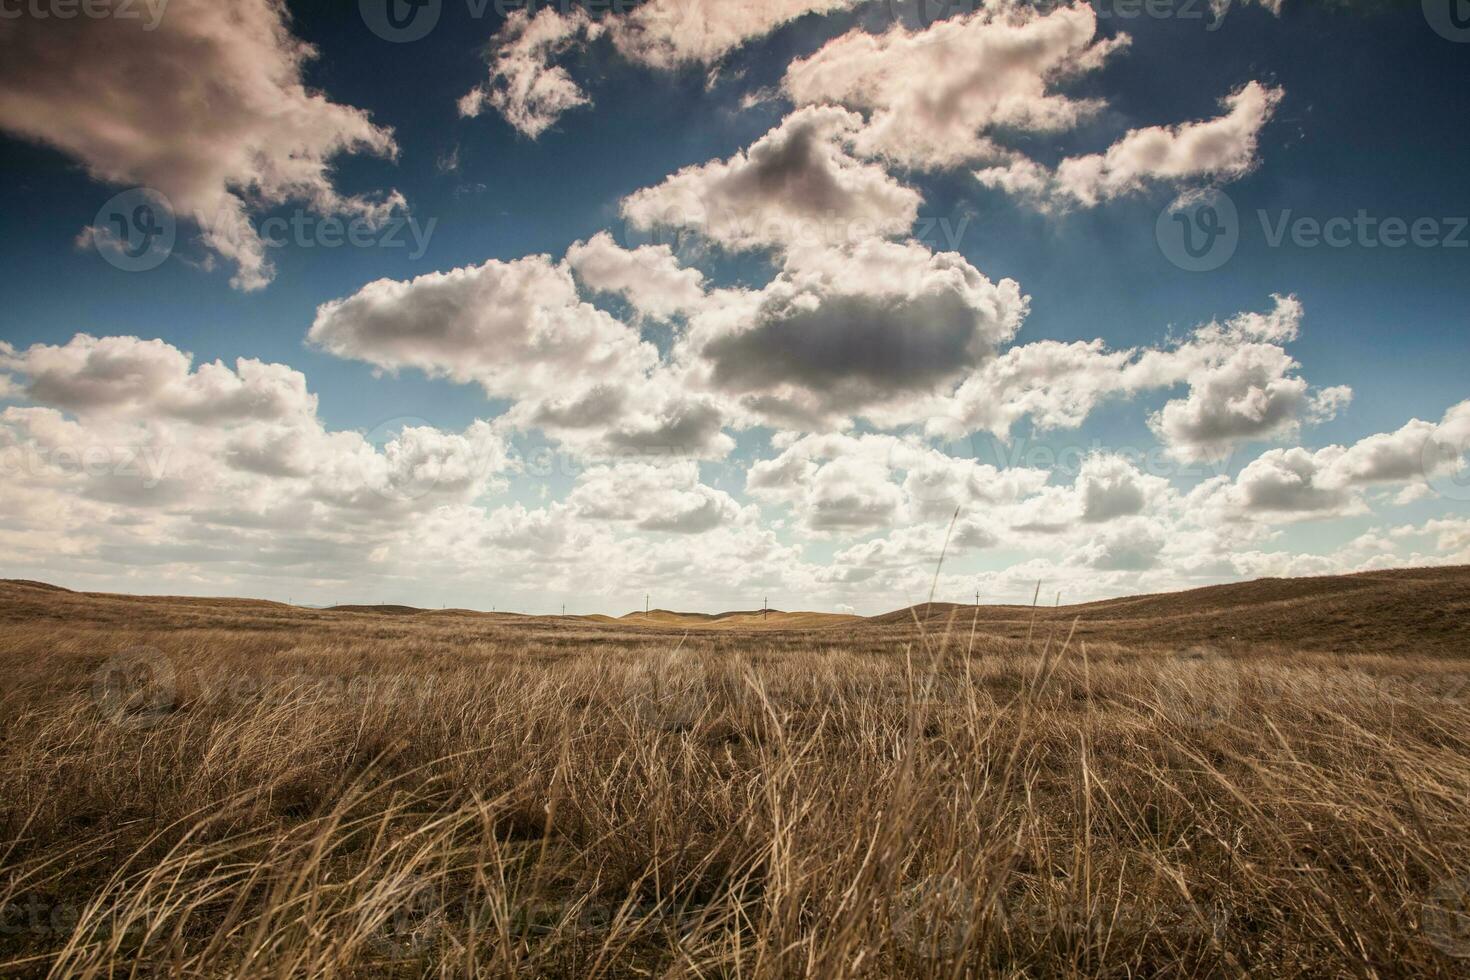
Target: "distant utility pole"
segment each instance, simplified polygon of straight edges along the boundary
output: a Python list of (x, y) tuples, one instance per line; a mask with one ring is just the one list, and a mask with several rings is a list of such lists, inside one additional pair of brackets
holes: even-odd
[(977, 607), (980, 605), (980, 593), (977, 588), (975, 595), (975, 603)]
[(646, 593), (645, 600), (645, 617), (649, 616), (649, 608), (650, 596)]
[(768, 597), (763, 599), (762, 619), (765, 620), (767, 616), (768, 610)]
[(561, 609), (561, 614), (564, 618), (566, 614), (566, 606), (563, 602)]

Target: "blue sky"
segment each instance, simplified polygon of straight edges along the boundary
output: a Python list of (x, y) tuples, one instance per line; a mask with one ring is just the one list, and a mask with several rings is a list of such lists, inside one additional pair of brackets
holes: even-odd
[[(1470, 560), (1463, 466), (1470, 247), (1463, 185), (1470, 135), (1455, 110), (1470, 71), (1470, 36), (1426, 5), (1267, 3), (1048, 4), (770, 0), (731, 12), (699, 2), (512, 8), (444, 0), (426, 36), (398, 44), (374, 33), (375, 0), (337, 6), (170, 0), (151, 28), (106, 4), (102, 16), (61, 19), (43, 2), (0, 20), (0, 160), (0, 258), (7, 300), (0, 308), (0, 441), (12, 505), (0, 528), (0, 569), (82, 588), (521, 608), (624, 612), (650, 590), (667, 606), (713, 609), (754, 604), (873, 612), (921, 598), (953, 515), (960, 514), (941, 590), (1015, 602), (1038, 581), (1080, 599), (1243, 578)], [(178, 237), (156, 268), (128, 272), (105, 215), (137, 187), (167, 199)], [(1180, 267), (1170, 232), (1225, 196), (1234, 252), (1201, 272)], [(779, 227), (754, 244), (686, 206), (718, 200), (726, 219), (761, 215)], [(324, 247), (333, 220), (363, 224), (364, 246)], [(272, 221), (306, 230), (279, 247), (248, 245)], [(794, 160), (775, 182), (754, 163), (763, 147)], [(126, 459), (159, 451), (159, 479), (134, 474)], [(222, 215), (240, 222), (234, 245), (208, 239)], [(1336, 220), (1341, 245), (1314, 242), (1311, 224)], [(1378, 226), (1398, 220), (1405, 244), (1389, 248)], [(545, 421), (581, 406), (576, 426)]]

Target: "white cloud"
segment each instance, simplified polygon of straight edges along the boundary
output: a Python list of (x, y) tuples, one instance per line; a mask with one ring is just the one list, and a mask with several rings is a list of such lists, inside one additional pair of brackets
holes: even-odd
[[(1274, 15), (1279, 16), (1285, 0), (1239, 0), (1244, 4), (1255, 3), (1270, 11)], [(1211, 0), (1210, 6), (1217, 19), (1227, 15), (1232, 4), (1235, 0)]]
[(859, 584), (876, 591), (899, 591), (904, 583), (932, 575), (941, 552), (949, 559), (995, 547), (1000, 541), (994, 531), (973, 518), (963, 518), (951, 528), (944, 524), (931, 524), (896, 528), (887, 535), (869, 540), (839, 551), (834, 557), (832, 565), (818, 574), (828, 582)]
[(1187, 396), (1169, 401), (1149, 422), (1174, 456), (1187, 461), (1220, 460), (1240, 443), (1292, 436), (1303, 424), (1332, 417), (1349, 399), (1352, 392), (1343, 386), (1314, 390), (1297, 373), (1299, 366), (1282, 345), (1296, 339), (1305, 310), (1295, 297), (1277, 295), (1269, 312), (1244, 312), (1222, 323), (1214, 322), (1197, 327), (1182, 342), (1140, 350), (1108, 351), (1101, 340), (1068, 343), (1039, 341), (1009, 349), (970, 374), (951, 395), (915, 407), (936, 424), (946, 424), (953, 434), (985, 428), (1004, 438), (1016, 422), (1027, 416), (1041, 429), (1077, 428), (1105, 398), (1189, 384)]
[(556, 60), (607, 34), (618, 54), (631, 61), (656, 70), (671, 71), (690, 64), (712, 66), (738, 47), (808, 13), (826, 13), (855, 6), (858, 0), (747, 0), (738, 4), (719, 0), (647, 0), (623, 15), (608, 15), (594, 21), (580, 6), (561, 11), (548, 5), (532, 15), (529, 10), (514, 10), (490, 42), (488, 50), (489, 78), (460, 99), (459, 110), (462, 116), (475, 117), (487, 107), (497, 110), (515, 129), (535, 140), (569, 110), (591, 104), (592, 100)]
[(869, 113), (868, 124), (852, 138), (858, 153), (918, 169), (945, 168), (985, 159), (1004, 159), (1014, 155), (992, 142), (993, 131), (1053, 132), (1072, 128), (1102, 107), (1100, 101), (1071, 98), (1054, 90), (1056, 83), (1099, 67), (1109, 54), (1127, 44), (1126, 34), (1114, 40), (1095, 39), (1097, 17), (1091, 7), (1081, 3), (1045, 11), (1023, 4), (988, 2), (971, 16), (952, 18), (915, 33), (898, 26), (879, 36), (856, 30), (833, 41), (811, 57), (793, 62), (784, 77), (783, 89), (797, 105), (836, 103)]
[(1041, 429), (1074, 428), (1080, 425), (1104, 397), (1129, 390), (1135, 351), (1107, 351), (1101, 339), (1087, 342), (1038, 341), (1008, 349), (965, 379), (950, 398), (936, 402), (928, 413), (959, 432), (984, 429), (1005, 437), (1017, 421), (1028, 416)]
[(854, 7), (860, 0), (750, 0), (740, 3), (731, 3), (724, 0), (650, 0), (610, 23), (612, 39), (619, 52), (629, 59), (653, 68), (669, 70), (691, 63), (711, 65), (748, 41), (765, 36), (784, 24), (811, 13), (823, 14)]
[(11, 368), (21, 372), (24, 396), (34, 404), (0, 410), (0, 482), (9, 506), (7, 528), (0, 532), (0, 551), (12, 561), (30, 535), (47, 534), (62, 542), (76, 569), (166, 567), (266, 568), (289, 565), (304, 574), (346, 576), (365, 566), (378, 549), (440, 507), (466, 505), (495, 489), (511, 464), (502, 433), (483, 421), (455, 434), (421, 424), (386, 426), (376, 442), (359, 432), (327, 430), (302, 375), (283, 365), (241, 359), (235, 371), (217, 362), (192, 369), (190, 356), (160, 341), (80, 335), (67, 344), (5, 352)]
[(1256, 166), (1259, 134), (1283, 97), (1282, 90), (1251, 81), (1224, 100), (1225, 113), (1217, 118), (1171, 126), (1156, 126), (1132, 130), (1102, 153), (1064, 159), (1053, 173), (1034, 161), (1019, 159), (977, 171), (975, 176), (985, 185), (1016, 194), (1045, 208), (1092, 207), (1107, 200), (1141, 191), (1155, 181), (1175, 185), (1197, 179), (1235, 180)]
[(570, 271), (541, 254), (507, 262), (491, 260), (481, 265), (428, 274), (406, 282), (383, 279), (369, 284), (352, 296), (321, 305), (308, 335), (309, 342), (339, 356), (361, 360), (387, 370), (410, 368), (463, 383), (479, 383), (490, 397), (521, 399), (587, 391), (600, 386), (616, 390), (637, 383), (659, 360), (655, 347), (640, 340), (636, 331), (579, 298)]
[(1351, 493), (1346, 483), (1328, 477), (1326, 471), (1343, 454), (1340, 446), (1314, 452), (1299, 448), (1269, 450), (1244, 468), (1229, 491), (1227, 500), (1236, 510), (1247, 514), (1348, 513), (1362, 510), (1362, 505)]
[(956, 253), (935, 254), (922, 245), (869, 240), (847, 249), (794, 252), (784, 271), (762, 290), (730, 303), (711, 303), (711, 311), (695, 316), (679, 352), (707, 388), (738, 398), (745, 409), (761, 419), (809, 428), (830, 427), (837, 418), (856, 413), (876, 414), (940, 392), (995, 355), (997, 346), (1014, 335), (1026, 313), (1028, 301), (1013, 280), (991, 281)]
[(627, 522), (644, 531), (667, 531), (683, 533), (703, 533), (725, 524), (754, 519), (754, 509), (743, 509), (729, 494), (701, 483), (697, 463), (690, 461), (663, 465), (629, 462), (591, 468), (579, 478), (568, 499), (568, 505), (578, 516), (589, 520)]
[(1241, 442), (1295, 432), (1309, 404), (1308, 383), (1292, 373), (1299, 365), (1278, 346), (1250, 344), (1229, 352), (1225, 359), (1191, 376), (1189, 397), (1168, 402), (1151, 422), (1159, 436), (1180, 457), (1187, 460), (1217, 460)]
[(957, 507), (967, 513), (974, 509), (989, 511), (1018, 502), (1041, 491), (1049, 478), (1046, 472), (1022, 467), (1002, 469), (970, 459), (955, 458), (923, 443), (919, 438), (876, 434), (858, 435), (806, 435), (791, 442), (776, 457), (753, 463), (747, 472), (746, 492), (765, 503), (792, 507), (805, 529), (820, 532), (878, 528), (911, 521), (940, 522), (950, 519)]
[(699, 270), (682, 266), (670, 246), (666, 244), (642, 245), (629, 250), (619, 247), (608, 232), (601, 232), (586, 241), (574, 243), (568, 250), (566, 260), (582, 283), (592, 291), (621, 294), (641, 315), (662, 320), (698, 309), (705, 300), (704, 276)]
[(819, 532), (891, 526), (901, 515), (905, 495), (893, 481), (890, 459), (896, 441), (890, 437), (833, 435), (801, 437), (773, 459), (757, 462), (747, 470), (746, 491), (758, 500), (795, 507), (806, 529)]
[(1166, 529), (1156, 522), (1141, 518), (1128, 518), (1098, 531), (1070, 556), (1075, 563), (1103, 571), (1141, 572), (1159, 565), (1167, 539)]
[(1117, 456), (1096, 455), (1085, 459), (1076, 481), (1076, 488), (1081, 504), (1081, 521), (1092, 524), (1104, 523), (1141, 514), (1167, 492), (1168, 481), (1160, 477), (1144, 475), (1136, 466)]
[(749, 147), (728, 159), (682, 169), (660, 184), (636, 192), (622, 201), (622, 215), (636, 228), (688, 228), (725, 247), (736, 250), (845, 243), (903, 234), (916, 220), (921, 196), (890, 177), (882, 168), (856, 160), (843, 145), (862, 124), (860, 116), (830, 105), (799, 109)]
[[(1414, 418), (1394, 432), (1369, 435), (1346, 447), (1334, 445), (1313, 451), (1302, 448), (1272, 449), (1249, 463), (1233, 482), (1215, 481), (1195, 491), (1201, 503), (1236, 519), (1339, 516), (1368, 510), (1361, 491), (1370, 487), (1402, 485), (1408, 491), (1463, 468), (1465, 439), (1470, 435), (1470, 400), (1450, 408), (1439, 425)], [(1400, 502), (1409, 502), (1420, 494), (1400, 494)]]
[(582, 395), (565, 398), (554, 397), (513, 406), (504, 419), (519, 429), (539, 429), (582, 458), (595, 460), (640, 457), (655, 459), (719, 459), (734, 449), (734, 440), (723, 431), (727, 415), (718, 401), (684, 392), (667, 372), (656, 372), (647, 382), (627, 391), (597, 386)]
[(489, 45), (489, 80), (466, 94), (459, 102), (459, 113), (466, 117), (477, 117), (487, 105), (498, 111), (518, 131), (535, 140), (566, 111), (591, 102), (563, 67), (551, 64), (552, 59), (560, 56), (581, 40), (598, 37), (603, 28), (578, 7), (564, 14), (549, 6), (533, 14), (528, 10), (513, 10)]
[[(859, 605), (869, 610), (923, 599), (947, 534), (952, 564), (985, 549), (1008, 561), (1001, 572), (945, 571), (941, 596), (968, 596), (978, 581), (988, 600), (1029, 597), (1038, 577), (1073, 598), (1171, 588), (1261, 574), (1304, 574), (1463, 559), (1470, 537), (1455, 519), (1372, 532), (1317, 556), (1261, 550), (1285, 521), (1365, 512), (1392, 492), (1463, 465), (1453, 447), (1470, 435), (1470, 401), (1452, 407), (1438, 424), (1418, 420), (1342, 447), (1270, 449), (1233, 479), (1210, 480), (1187, 495), (1134, 459), (1099, 451), (1080, 459), (1080, 469), (991, 465), (950, 455), (916, 435), (778, 435), (776, 456), (748, 465), (746, 494), (764, 506), (789, 512), (790, 521), (766, 519), (740, 496), (704, 483), (694, 461), (636, 459), (586, 467), (565, 497), (537, 508), (495, 502), (506, 478), (540, 478), (535, 460), (514, 461), (505, 442), (511, 418), (448, 432), (423, 423), (391, 428), (378, 438), (324, 427), (304, 377), (286, 366), (246, 360), (195, 366), (187, 354), (159, 341), (80, 335), (66, 344), (0, 349), (0, 370), (14, 377), (18, 395), (33, 403), (0, 409), (0, 484), (8, 509), (0, 534), (0, 561), (29, 575), (121, 585), (196, 582), (209, 589), (372, 589), (374, 595), (404, 597), (415, 582), (454, 583), (476, 595), (492, 569), (501, 589), (580, 595), (606, 609), (648, 590), (715, 607), (734, 608), (747, 593), (798, 596), (806, 606)], [(1226, 338), (1285, 341), (1295, 334), (1290, 306), (1203, 328), (1172, 352)], [(809, 560), (802, 545), (782, 542), (782, 527), (838, 545), (832, 560)], [(604, 441), (633, 416), (624, 410), (619, 423), (594, 429)], [(670, 382), (669, 398), (692, 398)], [(1148, 354), (1129, 362), (1143, 372)]]
[(192, 369), (192, 356), (158, 340), (144, 340), (134, 337), (95, 337), (80, 333), (63, 346), (37, 344), (21, 352), (0, 351), (0, 366), (26, 378), (21, 390), (33, 401), (62, 408), (80, 415), (103, 414), (112, 417), (169, 417), (199, 422), (270, 421), (315, 415), (317, 399), (307, 392), (305, 377), (285, 366), (241, 357), (233, 370), (218, 361)]
[(1183, 370), (1190, 386), (1186, 398), (1169, 401), (1149, 422), (1173, 454), (1187, 461), (1223, 459), (1234, 447), (1246, 442), (1295, 435), (1301, 424), (1330, 418), (1351, 399), (1351, 389), (1339, 386), (1312, 393), (1306, 381), (1294, 373), (1300, 366), (1279, 344), (1296, 338), (1304, 309), (1294, 297), (1279, 297), (1271, 314), (1244, 314), (1222, 324), (1210, 324), (1196, 330), (1190, 342), (1165, 356), (1146, 357), (1141, 364), (1169, 379)]
[[(352, 296), (323, 304), (307, 337), (312, 344), (338, 356), (360, 360), (385, 370), (417, 369), (431, 376), (480, 385), (490, 397), (512, 401), (502, 423), (511, 428), (543, 431), (580, 456), (594, 459), (632, 455), (706, 459), (724, 456), (734, 444), (722, 430), (728, 414), (719, 399), (688, 388), (680, 371), (661, 362), (657, 347), (641, 339), (638, 330), (580, 298), (571, 270), (574, 265), (604, 285), (620, 282), (649, 310), (668, 310), (692, 297), (696, 278), (683, 276), (660, 250), (629, 253), (601, 237), (573, 247), (567, 264), (540, 255), (429, 274), (407, 281), (381, 280), (367, 285)], [(649, 259), (662, 276), (656, 289), (650, 281), (632, 285), (636, 272), (621, 265)]]
[(381, 221), (403, 202), (396, 192), (375, 198), (342, 194), (334, 184), (330, 164), (339, 154), (364, 152), (391, 157), (398, 151), (390, 130), (373, 124), (364, 110), (338, 104), (304, 86), (303, 69), (316, 55), (315, 49), (292, 35), (284, 5), (276, 0), (170, 0), (166, 14), (153, 23), (119, 17), (6, 17), (0, 30), (0, 129), (52, 146), (83, 163), (94, 177), (108, 183), (149, 186), (167, 197), (177, 212), (199, 223), (205, 245), (236, 265), (232, 285), (247, 290), (262, 288), (274, 277), (264, 244), (248, 221), (252, 210), (297, 200), (323, 214), (345, 213)]

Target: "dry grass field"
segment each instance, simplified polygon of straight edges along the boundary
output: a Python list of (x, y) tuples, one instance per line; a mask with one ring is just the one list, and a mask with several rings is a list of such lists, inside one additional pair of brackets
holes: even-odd
[(74, 593), (28, 582), (0, 585), (0, 976), (1053, 977), (1444, 977), (1470, 974), (1470, 568), (1251, 584), (1063, 608), (928, 606), (870, 620), (795, 614), (551, 619), (395, 608), (314, 610), (241, 600), (147, 599)]

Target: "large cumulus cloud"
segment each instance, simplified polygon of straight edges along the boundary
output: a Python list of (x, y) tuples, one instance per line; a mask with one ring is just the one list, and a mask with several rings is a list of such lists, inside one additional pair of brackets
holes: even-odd
[(1113, 51), (1127, 44), (1126, 34), (1114, 40), (1096, 39), (1097, 16), (1090, 6), (1078, 3), (1045, 10), (1026, 4), (990, 1), (968, 16), (951, 18), (918, 32), (896, 26), (880, 36), (853, 30), (808, 58), (794, 62), (784, 75), (783, 90), (798, 105), (836, 103), (868, 113), (868, 120), (852, 140), (859, 153), (920, 170), (1013, 156), (994, 140), (997, 130), (1051, 132), (1069, 129), (1099, 111), (1100, 101), (1074, 98), (1056, 91), (1057, 83), (1099, 67)]
[(362, 152), (391, 157), (398, 153), (392, 131), (372, 122), (366, 111), (337, 103), (305, 86), (303, 72), (317, 50), (294, 36), (282, 0), (171, 0), (158, 20), (84, 16), (0, 17), (0, 129), (55, 147), (81, 162), (96, 178), (110, 183), (151, 187), (167, 197), (176, 210), (199, 224), (205, 245), (235, 265), (233, 285), (246, 290), (264, 287), (275, 274), (249, 216), (257, 208), (296, 200), (322, 213), (346, 213), (377, 222), (404, 203), (397, 193), (371, 196), (344, 194), (333, 181), (332, 162), (340, 154)]
[(643, 230), (663, 226), (690, 229), (729, 249), (848, 243), (870, 237), (904, 234), (914, 223), (921, 199), (917, 192), (900, 184), (879, 166), (863, 163), (852, 156), (844, 144), (863, 123), (857, 114), (827, 105), (798, 110), (745, 150), (727, 159), (681, 169), (658, 185), (635, 192), (622, 202), (622, 213), (632, 226)]
[(934, 253), (922, 245), (869, 240), (849, 249), (818, 249), (797, 255), (769, 285), (740, 305), (725, 307), (693, 319), (684, 350), (710, 388), (739, 398), (751, 411), (771, 419), (811, 425), (824, 418), (893, 408), (896, 403), (933, 393), (961, 378), (995, 355), (996, 347), (1013, 336), (1027, 312), (1027, 300), (1013, 280), (991, 281), (956, 253)]

